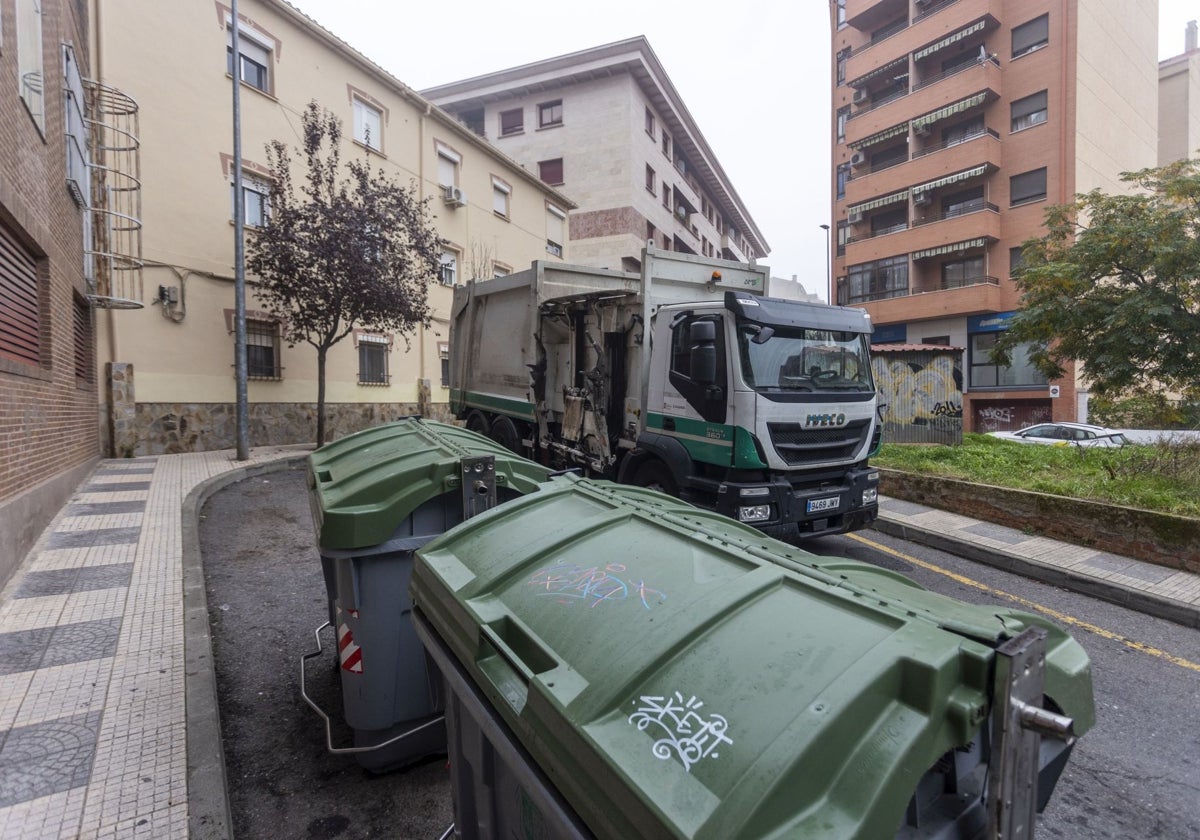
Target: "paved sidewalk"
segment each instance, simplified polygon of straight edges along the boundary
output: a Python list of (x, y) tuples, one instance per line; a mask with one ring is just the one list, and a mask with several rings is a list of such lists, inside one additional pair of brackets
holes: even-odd
[(183, 573), (184, 527), (184, 501), (194, 489), (214, 477), (299, 454), (296, 447), (265, 447), (253, 450), (250, 461), (236, 462), (231, 451), (101, 461), (50, 525), (0, 597), (0, 838), (185, 838), (189, 836), (188, 762), (195, 760), (186, 736), (185, 674)]
[(1110, 553), (1027, 534), (1020, 530), (985, 522), (907, 501), (881, 497), (879, 518), (874, 527), (879, 531), (1005, 569), (1067, 589), (1096, 597), (1191, 627), (1200, 627), (1200, 575), (1176, 570)]
[[(102, 461), (57, 516), (0, 597), (0, 838), (172, 838), (228, 836), (228, 819), (201, 579), (195, 552), (195, 517), (204, 498), (229, 482), (306, 453), (302, 447), (265, 447), (253, 450), (249, 462), (236, 462), (229, 451)], [(902, 501), (886, 499), (878, 528), (1200, 627), (1200, 577), (1056, 542)]]

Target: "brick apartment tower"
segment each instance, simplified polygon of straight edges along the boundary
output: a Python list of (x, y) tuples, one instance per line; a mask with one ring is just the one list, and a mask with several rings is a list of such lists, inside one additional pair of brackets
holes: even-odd
[(1060, 380), (1048, 383), (1017, 354), (1010, 369), (991, 365), (987, 353), (1020, 301), (1012, 276), (1023, 240), (1042, 234), (1045, 209), (1094, 188), (1114, 193), (1126, 190), (1119, 173), (1156, 165), (1158, 120), (1157, 1), (1145, 0), (831, 0), (833, 115), (833, 218), (836, 230), (831, 301), (866, 308), (876, 325), (876, 343), (943, 344), (962, 348), (963, 426), (967, 432), (1006, 429), (1046, 420), (1084, 420), (1088, 400), (1076, 365)]

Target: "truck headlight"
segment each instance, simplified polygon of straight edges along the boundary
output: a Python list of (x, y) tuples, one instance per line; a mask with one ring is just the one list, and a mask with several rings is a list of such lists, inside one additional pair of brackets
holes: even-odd
[(865, 505), (877, 502), (878, 492), (878, 488), (868, 488), (863, 490), (862, 497), (862, 504)]
[(738, 518), (740, 522), (759, 522), (771, 519), (771, 505), (755, 505), (753, 506), (742, 506), (738, 508)]

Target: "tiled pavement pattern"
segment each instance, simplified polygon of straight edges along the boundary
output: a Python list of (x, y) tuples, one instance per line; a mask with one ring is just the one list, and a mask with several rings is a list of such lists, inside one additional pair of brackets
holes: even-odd
[(249, 461), (235, 462), (230, 451), (102, 461), (54, 520), (0, 599), (0, 838), (186, 838), (188, 831), (183, 645), (182, 512), (184, 500), (194, 487), (221, 473), (297, 454), (295, 447), (253, 449)]
[[(61, 838), (187, 838), (189, 820), (185, 691), (182, 518), (185, 498), (199, 484), (224, 473), (298, 455), (296, 447), (254, 449), (248, 461), (236, 462), (229, 451), (103, 461), (54, 520), (0, 597), (0, 836), (6, 840)], [(1073, 578), (1115, 591), (1152, 593), (1158, 604), (1182, 605), (1200, 615), (1200, 577), (1053, 541), (898, 500), (884, 499), (880, 529), (908, 528), (937, 538), (964, 553), (984, 551), (1070, 572)]]
[(988, 555), (987, 561), (1060, 585), (1079, 582), (1083, 591), (1098, 594), (1120, 603), (1194, 626), (1200, 626), (1200, 576), (1081, 546), (1077, 546), (1027, 534), (1020, 530), (988, 523), (906, 501), (881, 497), (880, 529), (925, 542), (921, 534), (936, 537), (930, 544), (941, 542), (956, 544), (969, 550), (964, 556)]

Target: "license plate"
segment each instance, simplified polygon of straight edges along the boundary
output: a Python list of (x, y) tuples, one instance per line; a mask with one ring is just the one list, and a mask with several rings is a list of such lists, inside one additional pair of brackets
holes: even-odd
[(840, 496), (808, 500), (806, 508), (808, 513), (833, 510), (838, 509), (840, 502)]

